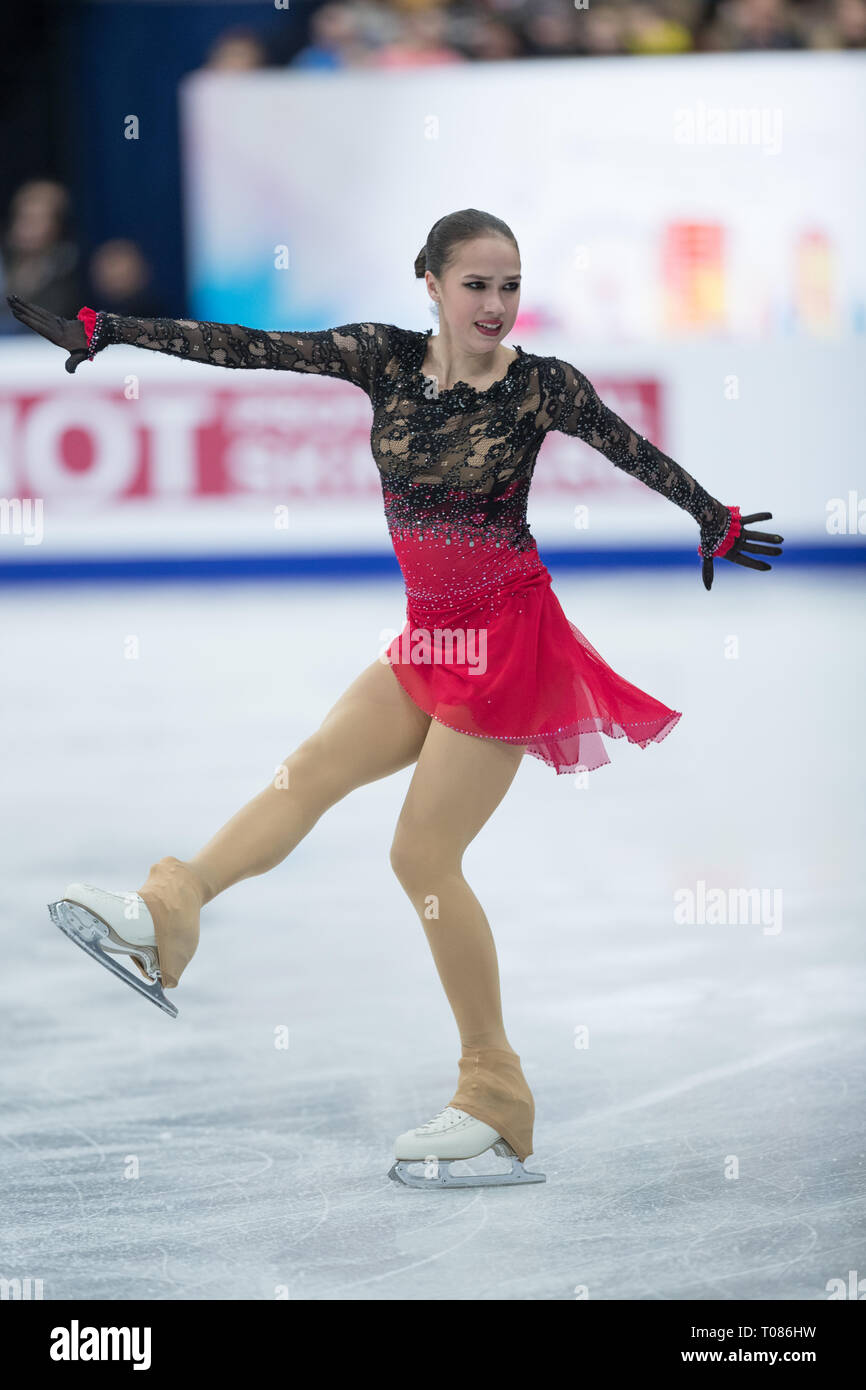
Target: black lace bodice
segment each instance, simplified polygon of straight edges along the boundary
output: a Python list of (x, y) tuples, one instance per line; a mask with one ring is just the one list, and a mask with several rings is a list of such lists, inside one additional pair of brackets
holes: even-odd
[(603, 403), (589, 380), (573, 366), (557, 357), (529, 354), (518, 348), (503, 377), (483, 391), (461, 381), (441, 391), (435, 379), (421, 374), (430, 334), (379, 323), (354, 323), (319, 331), (268, 331), (202, 321), (134, 318), (101, 313), (94, 345), (128, 344), (222, 367), (289, 370), (341, 378), (365, 390), (374, 407), (371, 446), (381, 477), (391, 535), (447, 522), (450, 535), (466, 537), (481, 530), (514, 549), (535, 546), (526, 523), (526, 503), (537, 456), (546, 431), (557, 430), (583, 439), (617, 466), (687, 511), (699, 525), (703, 552), (710, 555), (724, 537), (731, 517), (728, 508), (707, 493), (688, 472), (635, 431)]

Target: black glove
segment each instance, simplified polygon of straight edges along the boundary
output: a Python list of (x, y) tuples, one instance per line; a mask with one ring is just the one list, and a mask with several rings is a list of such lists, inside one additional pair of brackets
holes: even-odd
[[(749, 558), (753, 555), (771, 555), (776, 556), (782, 554), (781, 545), (783, 536), (756, 531), (745, 530), (746, 524), (771, 519), (773, 513), (757, 513), (740, 517), (741, 529), (732, 546), (724, 555), (716, 556), (717, 560), (721, 559), (757, 570), (771, 570), (771, 565), (765, 561)], [(712, 587), (714, 558), (710, 555), (703, 555), (702, 547), (702, 579), (705, 587), (708, 591)]]
[(53, 314), (34, 304), (21, 300), (17, 295), (6, 296), (13, 315), (21, 322), (53, 343), (65, 349), (70, 354), (65, 363), (67, 372), (74, 373), (78, 365), (89, 357), (89, 343), (83, 323), (78, 319), (66, 319)]

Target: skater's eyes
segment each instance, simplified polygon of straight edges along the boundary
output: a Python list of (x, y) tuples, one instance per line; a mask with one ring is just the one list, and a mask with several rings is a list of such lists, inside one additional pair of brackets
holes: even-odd
[[(486, 282), (484, 281), (475, 280), (471, 282), (465, 282), (466, 287), (475, 289), (476, 288), (483, 289)], [(516, 291), (519, 287), (519, 282), (512, 281), (502, 287), (507, 291)]]

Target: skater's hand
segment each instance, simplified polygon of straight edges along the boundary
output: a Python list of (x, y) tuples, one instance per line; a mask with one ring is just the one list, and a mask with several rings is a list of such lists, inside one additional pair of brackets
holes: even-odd
[[(771, 565), (765, 561), (750, 558), (754, 555), (768, 555), (777, 556), (782, 554), (781, 543), (784, 538), (778, 535), (745, 529), (747, 524), (773, 518), (771, 513), (756, 513), (741, 517), (741, 530), (730, 549), (723, 556), (715, 556), (716, 560), (724, 560), (757, 570), (771, 570)], [(705, 587), (708, 591), (712, 587), (714, 558), (706, 555), (702, 560), (702, 579)]]
[(7, 301), (15, 317), (21, 322), (53, 343), (65, 349), (70, 354), (65, 363), (67, 372), (74, 373), (78, 365), (88, 357), (89, 343), (83, 323), (78, 319), (64, 319), (32, 303), (24, 301), (17, 296), (7, 296)]

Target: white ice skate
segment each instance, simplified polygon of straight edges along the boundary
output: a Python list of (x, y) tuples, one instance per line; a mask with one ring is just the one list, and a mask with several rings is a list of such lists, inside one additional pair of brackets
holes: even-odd
[[(395, 1143), (395, 1163), (387, 1175), (393, 1180), (412, 1187), (463, 1187), (508, 1185), (545, 1182), (545, 1175), (535, 1172), (527, 1172), (511, 1146), (490, 1126), (476, 1119), (463, 1110), (448, 1106), (428, 1123), (399, 1136)], [(491, 1149), (498, 1156), (511, 1159), (511, 1170), (494, 1174), (452, 1173), (450, 1166), (453, 1162), (472, 1159)], [(410, 1171), (410, 1164), (424, 1163), (424, 1172), (420, 1174)]]
[[(149, 910), (138, 892), (110, 892), (85, 883), (68, 884), (60, 900), (47, 904), (53, 923), (93, 958), (174, 1018), (179, 1011), (165, 996), (163, 992), (154, 924)], [(128, 956), (136, 963), (146, 979), (133, 970), (126, 969), (115, 956)]]

